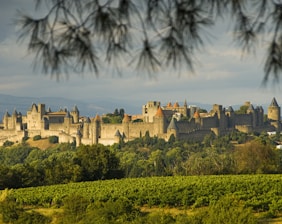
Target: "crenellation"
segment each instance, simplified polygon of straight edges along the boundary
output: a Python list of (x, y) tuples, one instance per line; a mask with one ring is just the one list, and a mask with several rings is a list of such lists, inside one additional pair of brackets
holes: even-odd
[(248, 107), (246, 113), (236, 114), (231, 106), (224, 108), (218, 104), (214, 104), (210, 112), (200, 113), (197, 106), (188, 106), (186, 100), (183, 106), (176, 102), (173, 104), (170, 102), (163, 106), (157, 101), (150, 101), (145, 105), (142, 106), (142, 114), (136, 115), (125, 114), (121, 124), (104, 124), (99, 114), (92, 118), (80, 116), (76, 105), (70, 112), (66, 109), (62, 109), (52, 112), (50, 108), (45, 109), (45, 104), (32, 104), (31, 108), (23, 115), (15, 110), (13, 111), (12, 115), (6, 112), (0, 125), (0, 145), (8, 140), (10, 141), (21, 142), (24, 136), (32, 137), (39, 135), (44, 138), (55, 135), (59, 137), (59, 143), (67, 142), (71, 143), (74, 142), (78, 145), (83, 144), (101, 144), (110, 145), (122, 141), (129, 141), (144, 136), (148, 132), (152, 137), (155, 136), (168, 140), (172, 134), (176, 139), (189, 140), (203, 139), (206, 134), (212, 132), (218, 135), (224, 134), (236, 129), (242, 132), (250, 133), (256, 131), (280, 131), (281, 126), (280, 113), (280, 107), (274, 97), (267, 111), (267, 122), (265, 122), (265, 116), (263, 108), (260, 106), (255, 107), (248, 101), (244, 105)]

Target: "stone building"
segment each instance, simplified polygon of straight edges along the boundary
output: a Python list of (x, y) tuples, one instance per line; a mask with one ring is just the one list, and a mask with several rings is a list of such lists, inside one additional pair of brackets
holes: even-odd
[[(142, 106), (142, 114), (132, 116), (125, 114), (121, 124), (104, 124), (99, 114), (92, 118), (81, 116), (76, 106), (70, 111), (64, 109), (54, 112), (50, 109), (46, 109), (44, 104), (32, 104), (30, 109), (23, 115), (15, 110), (11, 115), (7, 112), (3, 118), (2, 124), (0, 124), (0, 145), (7, 141), (21, 142), (23, 137), (32, 137), (39, 135), (43, 138), (51, 136), (59, 136), (59, 143), (68, 142), (76, 142), (77, 145), (82, 144), (101, 144), (110, 145), (119, 142), (120, 140), (129, 141), (149, 133), (150, 136), (156, 136), (168, 140), (172, 134), (178, 139), (189, 140), (201, 140), (206, 135), (212, 132), (218, 135), (224, 134), (236, 129), (237, 130), (250, 133), (255, 131), (259, 132), (263, 130), (268, 131), (280, 131), (281, 124), (280, 117), (280, 107), (274, 97), (268, 109), (267, 118), (269, 122), (264, 123), (264, 111), (261, 106), (254, 108), (252, 104), (248, 102), (245, 104), (248, 108), (245, 114), (239, 114), (235, 113), (232, 107), (223, 108), (222, 105), (214, 104), (210, 112), (201, 113), (196, 106), (190, 107), (185, 100), (184, 105), (180, 106), (177, 102), (173, 104), (169, 103), (165, 106), (161, 106), (161, 103), (157, 101), (150, 101), (145, 105)], [(131, 118), (139, 118), (135, 120)]]

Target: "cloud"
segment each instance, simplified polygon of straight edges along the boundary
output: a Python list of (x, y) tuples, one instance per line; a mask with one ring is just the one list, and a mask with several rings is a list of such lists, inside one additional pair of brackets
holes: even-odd
[[(79, 75), (70, 72), (68, 80), (63, 76), (59, 82), (47, 75), (43, 75), (39, 70), (33, 72), (31, 64), (33, 60), (32, 56), (27, 54), (26, 48), (25, 44), (20, 45), (16, 42), (17, 38), (14, 27), (8, 26), (8, 22), (12, 20), (17, 8), (21, 8), (29, 13), (33, 7), (33, 0), (12, 0), (1, 3), (0, 14), (0, 29), (5, 31), (0, 33), (0, 92), (7, 94), (19, 96), (57, 96), (76, 99), (91, 102), (98, 100), (116, 102), (117, 105), (121, 105), (125, 102), (133, 105), (140, 106), (150, 100), (160, 100), (163, 105), (168, 102), (182, 102), (186, 99), (188, 103), (193, 102), (207, 103), (211, 104), (216, 103), (226, 105), (242, 104), (248, 100), (255, 104), (269, 103), (274, 95), (278, 102), (282, 103), (281, 92), (280, 88), (274, 91), (271, 87), (262, 90), (260, 86), (263, 75), (261, 60), (261, 52), (258, 52), (257, 57), (252, 56), (241, 58), (241, 50), (232, 44), (231, 32), (226, 32), (226, 26), (221, 26), (222, 23), (215, 27), (216, 37), (212, 39), (212, 44), (207, 44), (204, 50), (196, 54), (197, 62), (195, 65), (195, 75), (188, 70), (176, 71), (172, 69), (163, 71), (157, 74), (155, 78), (150, 78), (144, 73), (140, 72), (139, 75), (128, 66), (128, 60), (123, 60), (119, 61), (122, 73), (121, 78), (118, 73), (113, 73), (112, 69), (108, 67), (102, 70), (98, 78), (94, 74), (87, 71), (83, 74)], [(100, 106), (95, 104), (93, 110)]]

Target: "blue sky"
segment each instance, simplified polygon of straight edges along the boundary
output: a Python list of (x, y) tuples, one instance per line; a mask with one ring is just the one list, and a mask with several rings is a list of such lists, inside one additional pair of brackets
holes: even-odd
[(222, 24), (222, 23), (209, 32), (213, 34), (210, 43), (205, 46), (205, 51), (196, 55), (198, 62), (195, 67), (196, 73), (192, 74), (188, 71), (183, 71), (180, 75), (175, 71), (167, 71), (157, 74), (155, 79), (148, 78), (145, 74), (140, 76), (135, 73), (129, 72), (125, 67), (121, 77), (108, 71), (101, 71), (98, 78), (93, 74), (86, 72), (82, 75), (70, 74), (68, 79), (64, 78), (58, 82), (53, 78), (38, 71), (34, 71), (32, 67), (32, 56), (28, 55), (24, 44), (17, 43), (17, 35), (16, 30), (12, 23), (18, 8), (32, 14), (34, 6), (32, 0), (0, 0), (0, 93), (16, 96), (39, 97), (54, 97), (58, 96), (73, 99), (86, 101), (90, 103), (100, 101), (113, 101), (140, 106), (150, 100), (156, 100), (161, 101), (162, 106), (168, 102), (182, 102), (186, 99), (188, 104), (194, 102), (198, 102), (206, 104), (220, 104), (224, 106), (241, 105), (246, 101), (249, 101), (255, 105), (270, 104), (273, 97), (276, 97), (277, 101), (282, 104), (281, 90), (279, 85), (273, 86), (271, 81), (266, 89), (261, 87), (261, 82), (263, 78), (263, 67), (262, 60), (263, 56), (261, 52), (257, 52), (256, 56), (245, 56), (242, 60), (240, 49), (235, 46), (232, 42), (232, 36), (231, 29), (225, 29), (231, 24)]

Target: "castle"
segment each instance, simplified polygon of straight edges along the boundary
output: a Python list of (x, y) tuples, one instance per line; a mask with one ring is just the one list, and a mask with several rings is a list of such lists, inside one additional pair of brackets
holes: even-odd
[(241, 114), (235, 113), (232, 107), (224, 108), (220, 105), (214, 104), (211, 111), (203, 113), (195, 106), (188, 106), (186, 100), (181, 107), (177, 102), (173, 104), (169, 103), (165, 106), (161, 106), (161, 103), (157, 101), (150, 101), (145, 105), (142, 106), (142, 114), (134, 116), (125, 114), (123, 118), (122, 123), (114, 124), (103, 123), (102, 118), (98, 115), (92, 118), (80, 116), (79, 110), (76, 106), (70, 111), (64, 109), (54, 112), (45, 108), (45, 104), (33, 104), (24, 116), (15, 110), (11, 115), (7, 112), (3, 117), (2, 125), (0, 123), (0, 145), (6, 141), (21, 142), (24, 137), (32, 137), (39, 135), (43, 138), (51, 136), (58, 136), (60, 143), (68, 142), (70, 143), (74, 142), (78, 145), (83, 144), (99, 144), (110, 145), (118, 142), (122, 139), (125, 141), (129, 141), (149, 133), (150, 136), (156, 136), (168, 140), (172, 134), (176, 139), (187, 140), (199, 140), (204, 138), (204, 136), (212, 132), (217, 135), (221, 135), (229, 132), (235, 129), (246, 133), (266, 131), (280, 131), (281, 124), (280, 117), (280, 107), (274, 97), (268, 109), (267, 115), (264, 114), (264, 110), (261, 106), (254, 108), (250, 102), (244, 103), (247, 108), (246, 113)]

